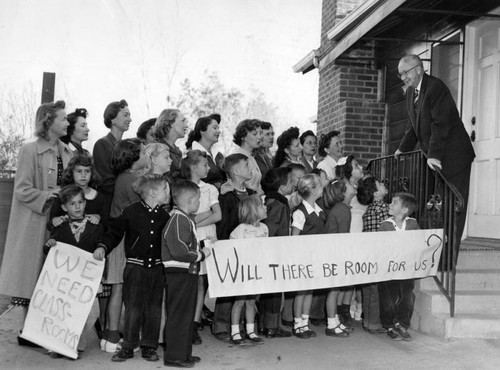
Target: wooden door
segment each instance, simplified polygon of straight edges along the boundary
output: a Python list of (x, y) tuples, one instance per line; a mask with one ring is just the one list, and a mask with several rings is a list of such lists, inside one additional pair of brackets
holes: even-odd
[(466, 32), (466, 61), (464, 95), (464, 112), (463, 119), (475, 138), (473, 143), (476, 155), (472, 170), (467, 232), (468, 236), (487, 238), (500, 238), (500, 22), (482, 20), (468, 26)]

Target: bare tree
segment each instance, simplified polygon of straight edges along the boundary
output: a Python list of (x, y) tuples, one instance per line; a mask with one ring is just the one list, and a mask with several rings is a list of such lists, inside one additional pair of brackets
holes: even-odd
[(16, 160), (20, 148), (27, 139), (32, 136), (34, 129), (35, 112), (38, 97), (36, 93), (32, 82), (30, 82), (16, 89), (5, 86), (0, 89), (0, 170), (15, 170), (17, 165)]

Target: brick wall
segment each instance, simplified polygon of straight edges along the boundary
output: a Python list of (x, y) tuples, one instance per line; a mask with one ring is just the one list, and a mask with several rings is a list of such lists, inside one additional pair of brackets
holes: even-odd
[[(378, 71), (373, 60), (365, 59), (356, 60), (355, 57), (373, 58), (375, 51), (373, 42), (360, 41), (348, 50), (337, 60), (319, 71), (318, 124), (318, 135), (333, 130), (341, 131), (346, 153), (355, 155), (358, 160), (364, 165), (371, 159), (382, 156), (383, 148), (383, 128), (385, 116), (385, 103), (377, 101), (378, 91)], [(327, 39), (326, 34), (334, 25), (360, 4), (364, 0), (323, 0), (322, 32), (320, 52), (323, 56), (334, 47), (334, 43)]]

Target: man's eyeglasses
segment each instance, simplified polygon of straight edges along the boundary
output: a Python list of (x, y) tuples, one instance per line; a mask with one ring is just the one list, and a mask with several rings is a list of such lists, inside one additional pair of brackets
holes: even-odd
[(419, 67), (418, 63), (417, 65), (407, 70), (402, 72), (401, 74), (399, 73), (396, 75), (400, 78), (402, 78), (402, 77), (407, 75), (409, 72), (417, 67)]

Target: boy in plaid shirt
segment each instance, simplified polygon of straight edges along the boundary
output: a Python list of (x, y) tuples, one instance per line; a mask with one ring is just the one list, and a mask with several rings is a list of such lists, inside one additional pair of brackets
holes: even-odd
[[(357, 196), (360, 203), (368, 206), (362, 217), (363, 221), (363, 232), (375, 232), (379, 230), (381, 222), (389, 217), (389, 205), (383, 201), (388, 192), (384, 184), (375, 177), (371, 176), (362, 180), (358, 187)], [(363, 326), (365, 330), (372, 334), (385, 332), (381, 324), (380, 319), (378, 283), (370, 283), (362, 286), (362, 298)]]

